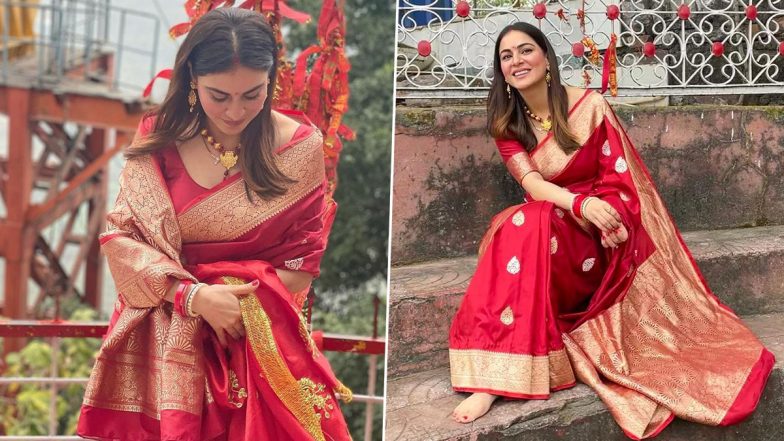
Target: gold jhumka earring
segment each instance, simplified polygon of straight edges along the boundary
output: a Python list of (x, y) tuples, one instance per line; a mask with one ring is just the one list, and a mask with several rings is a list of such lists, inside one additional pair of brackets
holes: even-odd
[(552, 78), (550, 73), (550, 69), (548, 66), (545, 77), (546, 82), (548, 89), (551, 85), (551, 80)]
[(190, 91), (187, 98), (189, 106), (189, 110), (191, 113), (193, 112), (197, 102), (196, 85), (191, 79), (190, 84)]

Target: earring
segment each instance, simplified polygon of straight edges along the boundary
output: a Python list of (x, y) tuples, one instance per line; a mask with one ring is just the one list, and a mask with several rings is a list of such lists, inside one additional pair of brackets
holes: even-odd
[(189, 107), (189, 111), (192, 113), (193, 112), (197, 102), (196, 85), (191, 79), (190, 84), (190, 91), (187, 98)]
[(549, 67), (548, 66), (547, 71), (545, 77), (546, 82), (548, 89), (551, 85), (551, 76)]
[(510, 100), (512, 98), (510, 85), (507, 82), (506, 89), (507, 95)]

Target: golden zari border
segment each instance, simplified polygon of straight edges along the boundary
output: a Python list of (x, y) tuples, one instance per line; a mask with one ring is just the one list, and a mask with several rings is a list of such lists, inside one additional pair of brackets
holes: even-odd
[(263, 200), (251, 193), (253, 201), (248, 200), (243, 179), (239, 179), (222, 189), (208, 196), (185, 211), (179, 217), (183, 240), (188, 241), (231, 241), (243, 235), (263, 222), (288, 208), (324, 183), (325, 177), (325, 169), (323, 155), (323, 139), (320, 131), (316, 130), (302, 141), (288, 148), (277, 157), (277, 163), (282, 173), (296, 181), (284, 195), (270, 200)]
[(171, 258), (179, 264), (179, 255), (182, 245), (182, 236), (169, 193), (151, 156), (147, 155), (128, 160), (120, 175), (120, 187), (116, 207), (106, 216), (109, 223), (108, 231), (104, 235), (111, 234), (113, 229), (133, 232), (138, 228), (145, 241)]
[(248, 340), (264, 377), (269, 383), (276, 395), (295, 417), (306, 431), (317, 441), (322, 441), (326, 439), (321, 428), (320, 419), (321, 414), (314, 410), (314, 405), (321, 405), (325, 403), (324, 396), (318, 397), (312, 395), (323, 390), (323, 385), (314, 386), (314, 382), (306, 377), (297, 380), (292, 374), (278, 350), (270, 319), (255, 295), (248, 295), (240, 298), (241, 309)]
[(522, 183), (523, 178), (528, 174), (532, 172), (538, 171), (536, 166), (530, 158), (527, 152), (519, 152), (510, 157), (506, 162), (506, 166), (509, 172), (518, 183)]
[[(591, 91), (577, 106), (568, 117), (568, 125), (575, 139), (580, 146), (584, 145), (604, 119), (604, 103), (606, 102), (601, 94)], [(546, 141), (531, 154), (531, 161), (547, 181), (560, 174), (573, 158), (580, 150), (567, 154), (559, 147), (554, 137), (550, 135)]]
[(568, 357), (564, 349), (553, 351), (543, 356), (503, 353), (472, 349), (449, 349), (452, 387), (457, 388), (488, 390), (520, 395), (548, 395), (552, 389), (572, 384), (575, 380)]
[(201, 323), (200, 319), (186, 318), (171, 314), (162, 307), (144, 309), (125, 308), (100, 350), (85, 391), (84, 404), (98, 408), (143, 413), (151, 418), (160, 419), (161, 410), (179, 410), (197, 415), (201, 413), (205, 380), (195, 348)]
[[(571, 332), (564, 339), (579, 378), (595, 389), (624, 430), (638, 437), (644, 437), (666, 421), (670, 412), (680, 418), (708, 425), (719, 425), (737, 397), (751, 369), (760, 356), (762, 345), (734, 314), (721, 307), (705, 286), (686, 249), (681, 243), (677, 230), (644, 167), (611, 109), (608, 105), (605, 112), (610, 129), (618, 131), (629, 170), (640, 199), (642, 224), (657, 249), (637, 269), (628, 292), (622, 300)], [(606, 378), (611, 383), (604, 383), (600, 377)]]

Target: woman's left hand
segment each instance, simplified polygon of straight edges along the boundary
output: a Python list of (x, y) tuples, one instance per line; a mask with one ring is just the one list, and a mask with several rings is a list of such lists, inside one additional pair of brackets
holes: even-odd
[(602, 232), (602, 236), (601, 241), (603, 247), (608, 248), (615, 248), (619, 245), (624, 242), (628, 239), (628, 232), (623, 224), (619, 225), (621, 226), (613, 230), (609, 231), (608, 233)]

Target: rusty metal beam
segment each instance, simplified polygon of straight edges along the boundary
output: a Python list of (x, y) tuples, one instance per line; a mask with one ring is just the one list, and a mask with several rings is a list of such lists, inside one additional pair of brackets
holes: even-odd
[[(38, 225), (50, 223), (59, 217), (48, 215), (50, 212), (54, 212), (64, 204), (66, 200), (72, 200), (76, 194), (84, 185), (89, 179), (93, 178), (95, 174), (104, 169), (106, 165), (124, 146), (118, 143), (116, 146), (106, 151), (99, 157), (82, 170), (78, 175), (71, 180), (65, 188), (54, 197), (41, 204), (31, 206), (26, 216), (27, 221)], [(89, 197), (80, 197), (78, 203), (85, 201)], [(96, 192), (94, 190), (90, 192), (90, 198)], [(46, 221), (43, 220), (47, 214)]]
[[(139, 121), (148, 107), (140, 101), (123, 101), (109, 95), (102, 96), (92, 89), (88, 89), (81, 95), (77, 89), (67, 92), (39, 89), (30, 89), (25, 91), (30, 93), (30, 110), (29, 119), (58, 123), (70, 122), (89, 126), (135, 133)], [(8, 96), (11, 90), (24, 90), (0, 85), (0, 113), (8, 114), (16, 104), (9, 103)]]
[[(7, 175), (5, 194), (10, 197), (5, 200), (7, 214), (3, 234), (8, 234), (0, 251), (6, 260), (5, 301), (3, 309), (4, 315), (13, 318), (25, 318), (27, 314), (27, 287), (32, 259), (35, 233), (26, 222), (25, 215), (29, 207), (33, 184), (32, 137), (28, 119), (31, 101), (31, 91), (23, 89), (8, 88), (0, 103), (8, 108), (9, 124), (8, 142), (9, 148)], [(22, 341), (9, 340), (10, 350), (18, 349)]]

